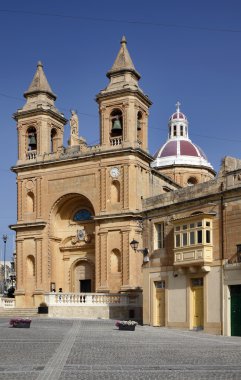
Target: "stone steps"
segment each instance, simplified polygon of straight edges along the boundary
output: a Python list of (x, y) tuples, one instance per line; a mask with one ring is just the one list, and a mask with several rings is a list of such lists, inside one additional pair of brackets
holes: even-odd
[(11, 317), (11, 318), (15, 317), (26, 318), (39, 317), (38, 310), (38, 308), (8, 308), (6, 309), (0, 308), (0, 318), (3, 317)]

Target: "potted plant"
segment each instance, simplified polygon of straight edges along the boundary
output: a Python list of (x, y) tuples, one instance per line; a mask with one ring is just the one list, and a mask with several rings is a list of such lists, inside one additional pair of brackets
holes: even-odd
[(41, 314), (48, 314), (48, 305), (44, 302), (40, 303), (40, 304), (38, 308), (38, 313)]
[(121, 321), (116, 321), (115, 325), (120, 329), (118, 330), (134, 331), (137, 324), (137, 322), (130, 320), (126, 321), (125, 320)]
[(11, 319), (9, 323), (10, 325), (11, 326), (15, 328), (30, 328), (31, 320), (32, 319), (24, 318), (15, 318)]

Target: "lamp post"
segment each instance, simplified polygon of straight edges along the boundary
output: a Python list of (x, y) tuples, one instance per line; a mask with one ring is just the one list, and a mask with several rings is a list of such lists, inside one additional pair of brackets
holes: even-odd
[(139, 242), (137, 240), (133, 239), (130, 243), (131, 248), (136, 252), (141, 252), (143, 255), (143, 261), (145, 262), (149, 262), (149, 256), (148, 258), (149, 249), (147, 248), (138, 249)]
[(2, 239), (3, 237), (4, 247), (4, 275), (3, 288), (3, 292), (5, 292), (6, 288), (6, 245), (8, 237), (7, 234), (3, 234)]

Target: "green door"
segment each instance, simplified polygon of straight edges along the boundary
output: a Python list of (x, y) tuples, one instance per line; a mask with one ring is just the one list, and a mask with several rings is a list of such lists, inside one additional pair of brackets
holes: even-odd
[(233, 285), (230, 287), (231, 297), (231, 336), (241, 336), (241, 285)]

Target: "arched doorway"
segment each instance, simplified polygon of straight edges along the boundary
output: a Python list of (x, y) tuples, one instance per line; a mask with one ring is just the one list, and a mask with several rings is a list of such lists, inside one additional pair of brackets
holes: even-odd
[(72, 272), (72, 276), (71, 282), (75, 292), (85, 293), (88, 292), (94, 292), (95, 290), (95, 280), (94, 265), (92, 262), (85, 260), (77, 260), (73, 265)]
[(68, 194), (60, 199), (56, 202), (51, 215), (50, 226), (50, 247), (49, 251), (51, 256), (51, 282), (56, 283), (56, 289), (62, 288), (63, 292), (95, 292), (95, 271), (94, 267), (95, 259), (95, 231), (94, 210), (91, 202), (85, 196), (78, 194)]

